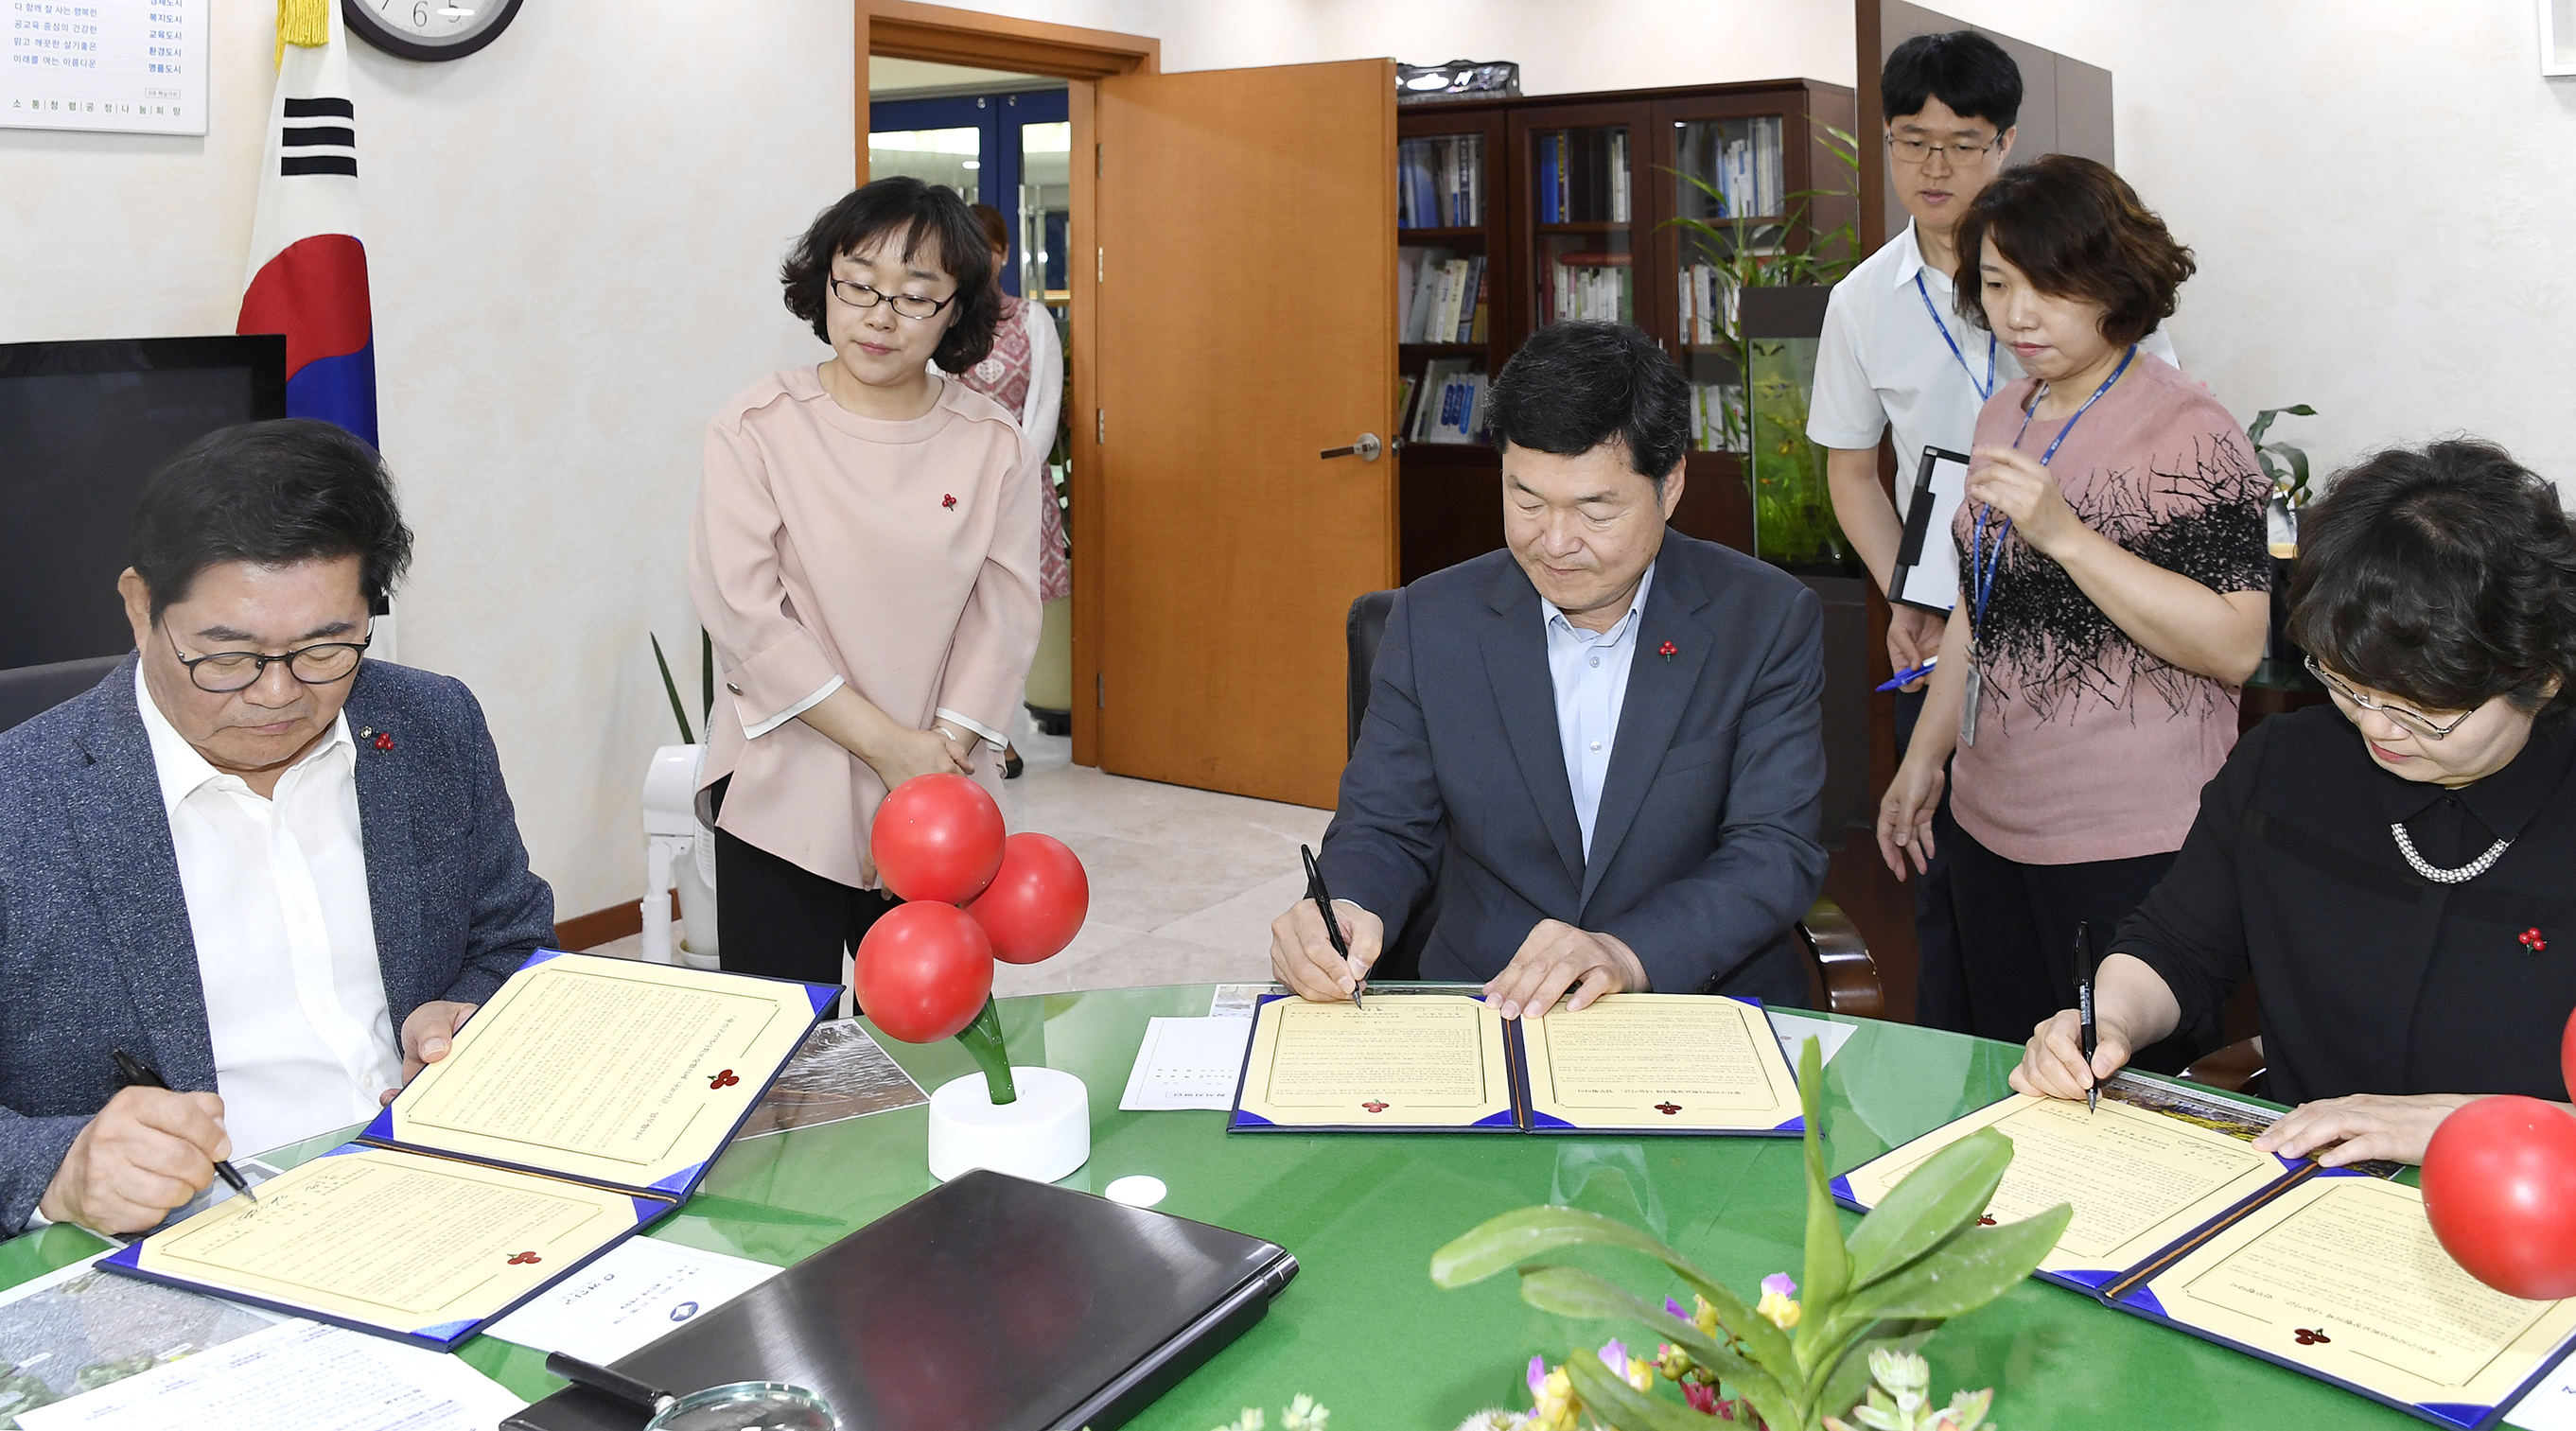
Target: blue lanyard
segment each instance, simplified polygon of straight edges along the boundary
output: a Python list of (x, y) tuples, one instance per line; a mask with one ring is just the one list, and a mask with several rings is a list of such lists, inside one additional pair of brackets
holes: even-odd
[(1980, 385), (1961, 349), (1929, 297), (1922, 273), (1918, 270), (1914, 282), (1928, 314), (1982, 401), (1991, 398), (1996, 388), (1996, 337), (1990, 331), (1986, 379)]
[[(1982, 555), (1983, 538), (1992, 506), (1981, 504), (1972, 534), (1971, 568), (1974, 599), (1971, 611), (1972, 630), (1981, 627), (2013, 524), (2007, 515), (1997, 532), (1992, 562), (1988, 563)], [(2137, 355), (2137, 345), (2132, 343), (2114, 371), (2070, 417), (2039, 458), (2044, 469), (2080, 419), (2120, 378)], [(2035, 394), (2012, 445), (2017, 450), (2033, 417), (2040, 394)]]

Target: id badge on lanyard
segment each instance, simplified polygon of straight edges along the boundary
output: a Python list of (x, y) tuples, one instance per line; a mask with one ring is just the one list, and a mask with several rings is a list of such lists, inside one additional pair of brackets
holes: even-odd
[[(1970, 615), (1971, 633), (1959, 724), (1959, 744), (1974, 747), (1984, 683), (1981, 642), (1986, 611), (2013, 524), (2008, 515), (1998, 529), (1991, 564), (1984, 557), (1982, 547), (1991, 506), (1981, 505), (1972, 533), (1970, 572)], [(2116, 369), (2069, 418), (2038, 459), (2044, 469), (2083, 415), (2118, 381), (2136, 356), (2137, 346), (2132, 343)], [(2045, 392), (2035, 393), (2012, 445), (2017, 449)]]

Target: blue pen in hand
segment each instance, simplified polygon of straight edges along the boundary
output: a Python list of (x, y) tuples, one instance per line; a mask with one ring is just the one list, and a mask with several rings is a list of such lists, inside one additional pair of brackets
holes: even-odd
[(1873, 689), (1882, 692), (1896, 690), (1932, 673), (1939, 659), (1936, 654), (1917, 666), (1901, 671), (1888, 681), (1878, 685)]

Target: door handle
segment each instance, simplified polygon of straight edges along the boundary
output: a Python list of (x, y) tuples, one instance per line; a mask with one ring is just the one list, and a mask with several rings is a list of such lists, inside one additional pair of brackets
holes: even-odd
[(1373, 433), (1362, 433), (1352, 445), (1322, 451), (1319, 455), (1324, 460), (1356, 455), (1366, 462), (1373, 462), (1380, 456), (1383, 450), (1381, 439)]

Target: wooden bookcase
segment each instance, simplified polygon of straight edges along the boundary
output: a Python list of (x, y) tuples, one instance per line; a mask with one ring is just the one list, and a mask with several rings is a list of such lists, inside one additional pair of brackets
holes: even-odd
[[(1682, 270), (1700, 239), (1672, 226), (1678, 216), (1702, 217), (1709, 204), (1674, 171), (1711, 154), (1711, 141), (1750, 135), (1757, 120), (1777, 127), (1779, 153), (1763, 172), (1774, 212), (1746, 218), (1753, 241), (1803, 245), (1811, 232), (1830, 231), (1856, 214), (1857, 196), (1799, 200), (1789, 195), (1849, 185), (1849, 171), (1835, 159), (1821, 126), (1851, 132), (1856, 112), (1852, 90), (1807, 79), (1473, 102), (1402, 109), (1397, 120), (1400, 141), (1477, 135), (1483, 156), (1481, 224), (1398, 228), (1397, 245), (1485, 258), (1486, 328), (1483, 343), (1398, 344), (1398, 373), (1419, 378), (1434, 359), (1466, 359), (1491, 376), (1552, 311), (1556, 262), (1572, 255), (1589, 277), (1598, 310), (1625, 269), (1627, 318), (1664, 345), (1699, 384), (1742, 383), (1730, 346), (1692, 342), (1682, 290)], [(1502, 545), (1497, 453), (1488, 445), (1398, 442), (1401, 573), (1406, 581)], [(1693, 450), (1675, 526), (1694, 536), (1752, 550), (1752, 516), (1741, 457), (1731, 450)], [(1581, 187), (1560, 208), (1542, 215), (1552, 161), (1561, 185)], [(1398, 438), (1412, 430), (1411, 410), (1399, 416)], [(1802, 201), (1807, 207), (1793, 229), (1784, 220)]]

